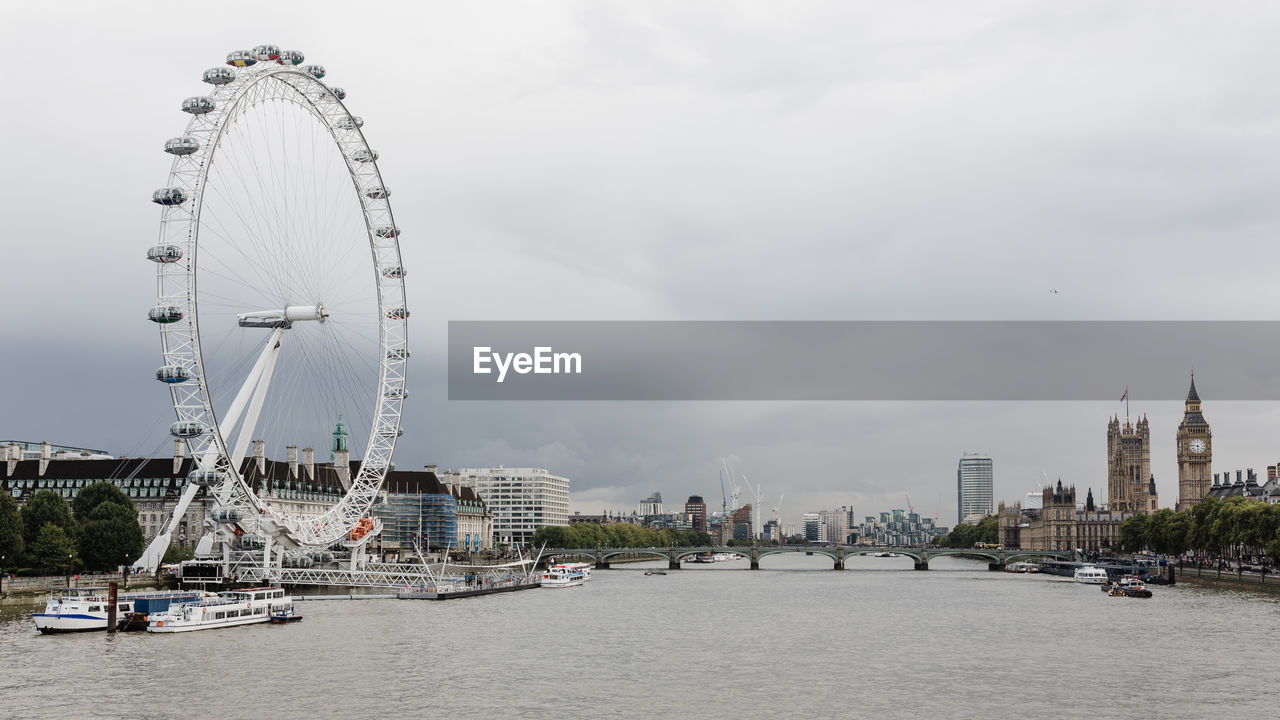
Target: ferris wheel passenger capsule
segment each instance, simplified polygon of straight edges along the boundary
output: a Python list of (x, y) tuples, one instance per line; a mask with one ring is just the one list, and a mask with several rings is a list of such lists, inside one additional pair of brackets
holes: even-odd
[(189, 481), (199, 486), (204, 487), (211, 485), (218, 485), (223, 483), (230, 478), (227, 473), (213, 469), (198, 469), (192, 471), (188, 476)]
[(190, 379), (191, 375), (188, 369), (182, 366), (176, 365), (166, 365), (156, 370), (155, 374), (156, 380), (169, 384), (181, 383)]
[(191, 137), (184, 136), (172, 138), (166, 141), (164, 145), (164, 151), (172, 155), (183, 156), (192, 154), (198, 151), (200, 147), (198, 141)]
[(362, 118), (358, 116), (352, 116), (350, 117), (344, 118), (336, 123), (336, 127), (343, 129), (351, 129), (360, 128), (363, 126), (364, 122)]
[(195, 115), (201, 115), (211, 112), (215, 107), (214, 103), (208, 96), (194, 96), (184, 100), (181, 107), (182, 111)]
[(148, 318), (154, 322), (161, 324), (165, 324), (177, 322), (183, 318), (184, 314), (181, 308), (174, 306), (157, 305), (148, 311)]
[(182, 204), (186, 200), (186, 196), (184, 192), (181, 188), (171, 187), (173, 188), (162, 188), (154, 191), (152, 199), (155, 203), (166, 206), (174, 206)]
[(198, 437), (204, 433), (204, 426), (197, 422), (185, 421), (179, 421), (172, 424), (170, 428), (170, 434), (175, 437), (184, 438), (191, 438)]
[(405, 360), (409, 358), (411, 354), (407, 347), (399, 347), (388, 350), (385, 357), (389, 360)]
[(406, 399), (408, 396), (408, 392), (406, 389), (398, 387), (389, 387), (384, 393), (384, 397), (387, 399)]
[(204, 71), (202, 78), (203, 82), (213, 85), (223, 85), (232, 82), (236, 77), (235, 70), (230, 67), (215, 67)]
[(389, 319), (407, 319), (409, 316), (409, 311), (403, 307), (397, 307), (388, 310), (386, 314)]
[(361, 149), (352, 154), (351, 159), (358, 163), (367, 163), (375, 161), (378, 159), (379, 155), (376, 151)]
[(257, 61), (257, 57), (252, 51), (246, 50), (238, 50), (228, 53), (226, 60), (227, 65), (235, 67), (246, 67), (254, 65)]
[(278, 46), (272, 45), (260, 45), (255, 47), (252, 51), (257, 60), (265, 62), (268, 61), (278, 61), (281, 57), (281, 52)]
[(389, 189), (384, 186), (375, 186), (365, 192), (366, 197), (373, 199), (385, 199), (389, 197), (390, 193)]
[(172, 263), (178, 261), (183, 255), (181, 247), (171, 245), (157, 245), (148, 249), (147, 254), (147, 259), (159, 263)]
[(333, 94), (336, 97), (340, 100), (344, 100), (346, 96), (345, 90), (340, 87), (331, 87), (330, 90)]
[(214, 519), (218, 522), (236, 522), (240, 520), (241, 516), (239, 510), (232, 508), (214, 511), (213, 514)]
[(276, 60), (277, 63), (283, 65), (299, 65), (304, 61), (305, 57), (302, 52), (294, 50), (286, 50), (281, 52), (279, 56)]
[(377, 237), (384, 238), (396, 238), (399, 234), (399, 229), (395, 226), (379, 226), (374, 228), (374, 233)]
[(325, 68), (321, 65), (314, 64), (301, 67), (302, 71), (303, 71), (317, 79), (322, 79), (326, 73)]
[(383, 269), (381, 274), (385, 277), (395, 279), (399, 279), (404, 277), (406, 273), (403, 266), (391, 266)]

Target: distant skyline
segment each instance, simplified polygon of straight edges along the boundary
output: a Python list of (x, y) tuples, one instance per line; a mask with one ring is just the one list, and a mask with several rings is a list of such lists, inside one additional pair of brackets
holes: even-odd
[[(27, 66), (5, 78), (3, 210), (0, 437), (100, 448), (118, 455), (166, 455), (173, 410), (153, 374), (160, 361), (158, 334), (144, 314), (155, 301), (155, 268), (143, 256), (157, 236), (159, 212), (149, 199), (169, 172), (161, 144), (186, 125), (179, 102), (205, 89), (199, 75), (233, 50), (273, 42), (325, 66), (377, 151), (403, 236), (412, 347), (404, 430), (394, 458), (400, 467), (543, 466), (572, 480), (571, 508), (587, 513), (634, 506), (654, 489), (676, 499), (699, 493), (718, 507), (720, 460), (725, 457), (772, 501), (785, 492), (783, 520), (795, 524), (802, 512), (851, 505), (859, 515), (906, 505), (953, 519), (956, 460), (967, 450), (992, 454), (995, 502), (1018, 500), (1046, 478), (1106, 497), (1106, 423), (1124, 403), (1093, 402), (450, 402), (446, 385), (446, 329), (449, 320), (1271, 320), (1280, 301), (1270, 268), (1280, 267), (1280, 207), (1272, 198), (1280, 182), (1279, 5), (1223, 2), (926, 3), (607, 2), (365, 4), (322, 2), (186, 17), (142, 2), (9, 4), (0, 12), (0, 42)], [(1146, 399), (1183, 396), (1189, 373), (1215, 354), (1257, 352), (1253, 347), (1214, 347), (1188, 336), (1169, 379), (1120, 357), (1133, 414), (1150, 419), (1152, 466), (1162, 506), (1177, 500), (1176, 434), (1182, 403)], [(1280, 403), (1221, 401), (1224, 379), (1197, 372), (1196, 382), (1213, 435), (1214, 472), (1264, 468), (1280, 459)], [(266, 430), (269, 452), (322, 439), (274, 437)]]

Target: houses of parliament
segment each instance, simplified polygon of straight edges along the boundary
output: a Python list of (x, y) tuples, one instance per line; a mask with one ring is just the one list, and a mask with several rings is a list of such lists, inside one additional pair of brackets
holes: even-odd
[[(1009, 549), (1083, 550), (1089, 552), (1116, 546), (1119, 539), (1120, 526), (1124, 519), (1136, 513), (1152, 513), (1159, 509), (1158, 495), (1151, 469), (1151, 438), (1149, 420), (1144, 415), (1136, 423), (1113, 416), (1107, 425), (1107, 505), (1096, 506), (1091, 488), (1081, 509), (1077, 507), (1075, 487), (1061, 484), (1042, 489), (1041, 508), (1023, 508), (1021, 503), (999, 504), (1000, 544)], [(1179, 490), (1176, 510), (1190, 508), (1209, 494), (1211, 486), (1212, 438), (1210, 428), (1202, 413), (1193, 375), (1184, 406), (1184, 416), (1176, 432)]]

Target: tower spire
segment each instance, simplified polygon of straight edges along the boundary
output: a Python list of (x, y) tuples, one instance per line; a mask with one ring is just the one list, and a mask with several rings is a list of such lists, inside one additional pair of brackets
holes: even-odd
[(1201, 402), (1196, 389), (1194, 381), (1194, 370), (1191, 370), (1191, 376), (1190, 387), (1188, 395), (1186, 399), (1186, 403), (1197, 403)]

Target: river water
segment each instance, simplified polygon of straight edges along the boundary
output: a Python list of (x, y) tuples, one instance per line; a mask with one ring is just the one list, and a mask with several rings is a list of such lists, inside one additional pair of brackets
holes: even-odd
[(303, 623), (168, 635), (103, 633), (39, 636), (24, 608), (0, 608), (0, 718), (590, 718), (599, 717), (796, 718), (1201, 718), (1224, 712), (1244, 718), (1276, 717), (1280, 697), (1272, 675), (1280, 633), (1280, 604), (1270, 595), (1182, 586), (1153, 588), (1153, 600), (1115, 598), (1064, 578), (988, 572), (984, 564), (953, 558), (934, 559), (929, 572), (913, 572), (909, 558), (855, 558), (839, 573), (824, 556), (768, 556), (761, 571), (747, 571), (745, 560), (646, 576), (640, 563), (597, 572), (588, 585), (440, 602), (383, 600), (299, 602)]

